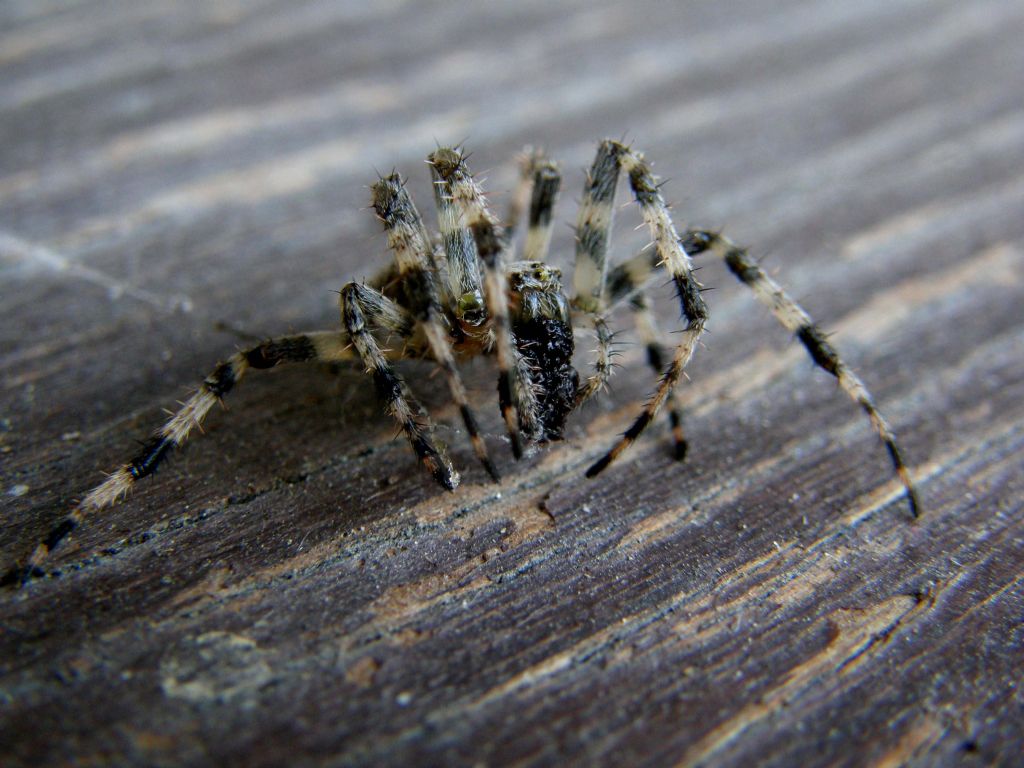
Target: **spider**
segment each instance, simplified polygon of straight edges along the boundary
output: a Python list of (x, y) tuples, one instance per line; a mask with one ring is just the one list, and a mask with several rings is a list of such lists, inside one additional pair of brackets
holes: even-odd
[[(705, 329), (708, 313), (691, 259), (706, 252), (722, 258), (731, 272), (801, 341), (816, 364), (837, 378), (838, 384), (866, 413), (889, 454), (915, 518), (919, 513), (917, 494), (894, 435), (864, 384), (844, 362), (809, 315), (741, 248), (720, 233), (692, 228), (678, 235), (656, 179), (644, 157), (621, 141), (603, 140), (586, 178), (577, 221), (572, 300), (563, 291), (560, 270), (545, 262), (552, 231), (552, 211), (561, 185), (558, 167), (536, 151), (524, 155), (521, 182), (505, 229), (489, 208), (460, 147), (440, 147), (428, 155), (440, 232), (432, 238), (397, 172), (372, 184), (372, 205), (385, 230), (394, 262), (369, 283), (350, 282), (340, 290), (341, 329), (274, 338), (238, 352), (219, 365), (135, 456), (84, 497), (33, 551), (26, 564), (6, 574), (7, 583), (43, 574), (42, 562), (91, 513), (112, 505), (144, 477), (153, 473), (251, 369), (268, 369), (284, 363), (360, 361), (372, 378), (378, 396), (404, 433), (421, 464), (442, 488), (455, 490), (461, 479), (442, 447), (433, 439), (431, 422), (393, 365), (399, 357), (433, 360), (443, 372), (478, 460), (495, 483), (501, 479), (481, 435), (455, 361), (484, 353), (497, 359), (499, 404), (514, 458), (521, 458), (525, 446), (561, 439), (567, 417), (604, 389), (613, 369), (612, 333), (607, 320), (615, 308), (630, 307), (650, 365), (660, 376), (656, 389), (630, 427), (585, 473), (593, 478), (622, 454), (663, 409), (667, 410), (678, 459), (685, 457), (686, 445), (675, 389)], [(606, 258), (619, 175), (625, 174), (654, 246), (611, 269)], [(662, 266), (673, 281), (685, 324), (668, 362), (646, 292)], [(598, 339), (590, 374), (582, 381), (573, 364), (575, 326), (587, 327)], [(528, 208), (523, 260), (510, 260), (514, 228)], [(405, 342), (398, 349), (382, 346), (393, 335)]]

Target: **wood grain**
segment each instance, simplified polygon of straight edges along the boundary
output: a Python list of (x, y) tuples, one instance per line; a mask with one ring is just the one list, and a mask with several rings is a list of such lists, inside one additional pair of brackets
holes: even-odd
[[(5, 764), (428, 765), (1011, 765), (1023, 752), (1024, 368), (1024, 5), (1011, 2), (654, 2), (359, 3), (330, 0), (196, 3), (12, 0), (0, 6), (0, 441), (3, 565), (24, 557), (73, 502), (133, 450), (169, 407), (237, 343), (222, 321), (259, 336), (335, 326), (340, 285), (372, 274), (387, 256), (379, 227), (365, 207), (375, 170), (399, 169), (426, 210), (430, 183), (421, 159), (439, 142), (465, 141), (501, 209), (523, 144), (543, 145), (566, 171), (559, 218), (568, 222), (597, 139), (625, 135), (652, 159), (681, 220), (723, 228), (752, 249), (825, 327), (896, 425), (923, 493), (924, 517), (911, 523), (883, 451), (858, 412), (717, 263), (705, 265), (712, 330), (684, 388), (691, 456), (677, 465), (662, 426), (595, 481), (581, 474), (625, 427), (654, 383), (636, 346), (626, 346), (611, 396), (571, 420), (566, 440), (514, 465), (503, 437), (488, 360), (464, 371), (505, 482), (494, 487), (474, 461), (442, 382), (414, 364), (406, 368), (465, 476), (457, 493), (438, 492), (393, 434), (361, 372), (294, 368), (251, 378), (171, 467), (77, 534), (53, 562), (60, 576), (0, 595), (0, 750)], [(620, 256), (642, 243), (634, 210), (623, 209), (614, 247)], [(572, 232), (556, 229), (555, 260), (568, 267)], [(666, 294), (660, 304), (666, 328), (678, 317)]]

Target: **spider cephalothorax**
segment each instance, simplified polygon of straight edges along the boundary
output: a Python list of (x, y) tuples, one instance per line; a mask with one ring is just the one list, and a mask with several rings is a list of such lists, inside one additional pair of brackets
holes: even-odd
[[(251, 369), (268, 369), (282, 363), (360, 361), (372, 377), (379, 398), (405, 434), (421, 463), (442, 487), (453, 490), (461, 480), (394, 363), (401, 356), (428, 359), (440, 366), (480, 463), (495, 482), (500, 478), (480, 432), (456, 363), (458, 358), (484, 354), (495, 357), (498, 371), (498, 398), (513, 454), (518, 459), (525, 444), (560, 439), (568, 416), (604, 388), (612, 369), (610, 317), (620, 306), (630, 309), (650, 365), (660, 377), (654, 393), (621, 438), (586, 473), (595, 476), (627, 449), (663, 408), (668, 412), (678, 459), (687, 451), (674, 390), (703, 333), (708, 311), (692, 269), (692, 256), (714, 253), (804, 345), (815, 363), (836, 377), (841, 387), (868, 415), (906, 489), (912, 513), (918, 514), (916, 494), (892, 431), (861, 381), (844, 363), (809, 316), (740, 248), (720, 234), (698, 229), (678, 235), (655, 178), (643, 157), (620, 141), (602, 141), (586, 180), (576, 224), (576, 248), (571, 301), (563, 291), (560, 271), (545, 263), (560, 180), (557, 167), (536, 152), (525, 156), (521, 186), (505, 228), (491, 212), (460, 148), (439, 148), (429, 156), (440, 235), (432, 237), (397, 173), (379, 179), (372, 187), (372, 205), (383, 226), (395, 261), (367, 284), (351, 282), (340, 291), (341, 329), (276, 338), (239, 352), (217, 366), (199, 388), (133, 458), (91, 491), (33, 552), (26, 565), (7, 573), (8, 582), (37, 574), (44, 559), (91, 512), (113, 504), (141, 478), (151, 474)], [(625, 174), (654, 246), (610, 270), (606, 259), (619, 175)], [(684, 322), (669, 357), (651, 311), (646, 289), (664, 269), (674, 285)], [(573, 364), (574, 329), (592, 332), (598, 341), (591, 372), (582, 382)], [(513, 260), (514, 231), (524, 208), (528, 210), (522, 262)], [(405, 342), (394, 346), (386, 341), (397, 336)]]

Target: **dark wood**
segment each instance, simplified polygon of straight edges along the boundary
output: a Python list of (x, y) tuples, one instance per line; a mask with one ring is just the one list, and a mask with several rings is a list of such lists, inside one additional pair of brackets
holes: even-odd
[[(259, 336), (336, 325), (336, 289), (373, 273), (386, 257), (379, 226), (365, 208), (374, 171), (401, 170), (424, 211), (430, 208), (425, 156), (437, 142), (465, 140), (499, 207), (515, 177), (511, 158), (526, 142), (543, 145), (566, 169), (559, 218), (568, 222), (597, 139), (625, 135), (653, 159), (682, 220), (723, 228), (758, 254), (825, 327), (896, 425), (922, 492), (924, 517), (912, 523), (884, 453), (862, 416), (718, 263), (702, 271), (713, 318), (684, 390), (691, 455), (677, 465), (662, 424), (596, 481), (581, 473), (627, 425), (654, 382), (636, 346), (625, 346), (611, 396), (572, 419), (567, 439), (514, 465), (503, 437), (489, 361), (466, 366), (471, 389), (505, 480), (496, 488), (475, 463), (441, 380), (415, 364), (404, 369), (436, 416), (465, 478), (457, 493), (439, 492), (385, 419), (361, 372), (297, 368), (253, 375), (179, 458), (123, 504), (89, 522), (51, 564), (61, 575), (0, 595), (0, 763), (15, 764), (659, 765), (1010, 765), (1024, 753), (1022, 582), (1024, 575), (1024, 4), (1009, 2), (761, 2), (237, 3), (11, 0), (0, 5), (0, 188), (3, 566), (25, 556), (77, 498), (128, 456), (171, 406), (238, 342), (221, 321)], [(623, 209), (615, 252), (636, 246), (635, 211)], [(568, 267), (572, 233), (558, 228), (558, 263)], [(666, 329), (678, 318), (667, 294), (660, 303)]]

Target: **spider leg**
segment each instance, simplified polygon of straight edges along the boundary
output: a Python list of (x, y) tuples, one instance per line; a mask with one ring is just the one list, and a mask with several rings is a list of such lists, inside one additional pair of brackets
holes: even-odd
[(915, 519), (920, 513), (920, 505), (916, 489), (891, 427), (877, 407), (873, 398), (861, 380), (840, 358), (838, 353), (812, 319), (749, 255), (747, 251), (720, 234), (702, 230), (689, 230), (684, 237), (687, 250), (694, 255), (708, 251), (722, 258), (731, 272), (742, 282), (750, 288), (759, 302), (766, 306), (783, 326), (797, 336), (815, 363), (836, 378), (841, 389), (864, 410), (878, 436), (887, 449), (895, 470), (905, 489), (910, 510)]
[[(607, 293), (608, 315), (620, 304), (627, 302), (634, 315), (634, 320), (647, 352), (648, 363), (658, 375), (666, 368), (664, 363), (666, 351), (660, 340), (660, 333), (650, 303), (646, 288), (656, 274), (658, 259), (655, 249), (651, 249), (613, 267), (608, 274)], [(682, 407), (674, 390), (668, 396), (668, 416), (675, 447), (676, 460), (684, 460), (688, 446), (682, 426)]]
[(597, 342), (597, 346), (594, 351), (593, 372), (577, 389), (574, 408), (578, 408), (595, 396), (605, 388), (613, 370), (612, 356), (612, 342), (614, 335), (608, 326), (603, 316), (595, 315), (587, 315), (593, 327)]
[(523, 365), (514, 343), (509, 316), (507, 279), (503, 262), (506, 242), (502, 229), (495, 216), (486, 206), (482, 191), (471, 175), (461, 152), (454, 148), (439, 148), (428, 157), (428, 161), (435, 170), (438, 178), (447, 185), (447, 192), (461, 213), (463, 222), (472, 234), (478, 256), (484, 267), (483, 292), (485, 308), (492, 324), (499, 377), (499, 402), (515, 458), (520, 458), (523, 452), (520, 431), (520, 423), (528, 436), (541, 433), (536, 407), (532, 402), (532, 387), (528, 370)]
[(669, 399), (693, 353), (707, 321), (708, 312), (701, 295), (701, 286), (693, 276), (691, 259), (682, 245), (654, 176), (643, 157), (620, 143), (608, 140), (601, 144), (585, 190), (584, 207), (581, 211), (577, 253), (577, 303), (582, 309), (601, 310), (605, 292), (607, 237), (611, 222), (611, 207), (619, 167), (627, 173), (634, 198), (650, 231), (657, 261), (668, 269), (674, 283), (686, 325), (669, 364), (662, 374), (657, 389), (636, 420), (613, 447), (587, 470), (587, 477), (595, 477), (634, 442)]
[(656, 250), (651, 247), (610, 269), (606, 286), (605, 313), (609, 314), (625, 302), (635, 303), (637, 297), (642, 295), (652, 282), (660, 263)]
[[(500, 478), (489, 456), (475, 417), (469, 405), (467, 393), (455, 363), (446, 319), (441, 308), (439, 292), (430, 258), (429, 242), (420, 216), (397, 174), (379, 180), (372, 188), (373, 205), (384, 226), (400, 274), (398, 293), (403, 307), (423, 330), (429, 353), (444, 371), (452, 397), (456, 401), (476, 455), (492, 479), (497, 482)], [(383, 295), (365, 293), (363, 302), (389, 301)], [(461, 277), (472, 288), (473, 273), (467, 270)], [(403, 420), (398, 418), (412, 441), (413, 437)], [(370, 362), (361, 352), (364, 361), (370, 369)], [(398, 419), (394, 406), (388, 405)], [(348, 293), (355, 298), (355, 290)], [(446, 488), (448, 483), (439, 478)]]
[(587, 312), (600, 312), (603, 308), (607, 270), (607, 255), (613, 219), (614, 202), (623, 154), (628, 151), (620, 142), (605, 140), (600, 143), (595, 159), (587, 175), (577, 218), (574, 281), (574, 305)]
[(605, 284), (607, 273), (607, 253), (613, 219), (614, 202), (620, 169), (619, 157), (624, 148), (616, 142), (604, 141), (599, 145), (594, 162), (588, 172), (577, 218), (573, 305), (579, 315), (585, 316), (592, 327), (597, 341), (592, 365), (593, 373), (578, 387), (575, 405), (579, 407), (603, 390), (612, 374), (611, 345), (613, 335), (606, 322)]
[[(666, 350), (660, 340), (660, 335), (654, 315), (651, 309), (648, 296), (642, 290), (631, 300), (630, 305), (640, 337), (645, 346), (649, 366), (659, 375), (665, 370), (665, 361)], [(667, 403), (668, 418), (674, 445), (674, 457), (680, 462), (685, 458), (688, 447), (683, 428), (682, 417), (683, 411), (677, 391), (669, 391)]]
[(385, 356), (372, 333), (369, 318), (373, 316), (377, 307), (392, 304), (387, 298), (367, 287), (353, 282), (342, 288), (340, 302), (343, 323), (358, 356), (374, 379), (377, 393), (408, 438), (413, 449), (421, 462), (439, 484), (450, 491), (458, 486), (460, 478), (448, 459), (433, 443), (428, 434), (428, 426), (417, 420), (416, 413), (421, 409), (409, 392), (403, 380)]
[(539, 157), (534, 161), (527, 234), (524, 250), (524, 261), (546, 261), (553, 229), (553, 209), (557, 199), (561, 182), (561, 177), (557, 167), (554, 163)]
[(483, 295), (483, 284), (473, 236), (469, 228), (463, 225), (461, 211), (454, 201), (447, 182), (441, 178), (435, 165), (430, 164), (439, 228), (446, 257), (448, 290), (458, 319), (471, 327), (478, 325), (486, 318)]
[(198, 428), (212, 407), (219, 402), (240, 382), (250, 369), (269, 369), (283, 363), (319, 362), (330, 363), (352, 359), (347, 335), (339, 331), (324, 331), (272, 339), (238, 352), (219, 364), (180, 408), (142, 447), (136, 456), (109, 475), (106, 480), (87, 494), (35, 549), (23, 567), (13, 569), (0, 578), (2, 584), (21, 582), (40, 573), (40, 568), (50, 553), (55, 549), (92, 513), (112, 505), (129, 492), (138, 480), (154, 473), (171, 452), (186, 441), (193, 429)]
[(518, 157), (519, 177), (515, 190), (510, 199), (504, 223), (505, 235), (507, 246), (506, 258), (511, 260), (515, 250), (515, 240), (519, 230), (524, 212), (528, 210), (531, 203), (532, 192), (534, 185), (535, 170), (540, 162), (544, 162), (544, 154), (542, 150), (527, 146)]

